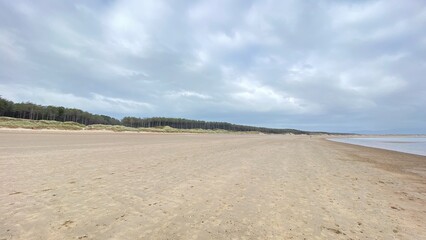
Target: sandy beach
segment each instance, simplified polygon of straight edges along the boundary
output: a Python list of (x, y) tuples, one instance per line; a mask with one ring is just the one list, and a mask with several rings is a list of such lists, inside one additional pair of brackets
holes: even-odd
[(273, 135), (167, 134), (116, 133), (106, 132), (38, 131), (0, 130), (0, 239), (288, 239), (426, 239), (426, 157), (333, 142), (321, 137)]

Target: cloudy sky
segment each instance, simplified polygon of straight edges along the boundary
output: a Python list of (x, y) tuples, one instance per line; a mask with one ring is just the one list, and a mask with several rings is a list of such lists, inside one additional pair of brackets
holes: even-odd
[(214, 1), (109, 0), (95, 1), (38, 1), (0, 0), (0, 95), (14, 101), (31, 101), (38, 104), (74, 107), (95, 113), (107, 114), (120, 118), (128, 115), (140, 117), (160, 116), (210, 120), (269, 127), (351, 132), (385, 131), (392, 132), (426, 132), (426, 2), (422, 0), (352, 0), (312, 0)]

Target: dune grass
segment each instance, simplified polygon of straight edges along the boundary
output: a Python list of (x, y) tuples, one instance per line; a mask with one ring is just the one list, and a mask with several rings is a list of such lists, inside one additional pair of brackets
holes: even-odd
[(89, 131), (98, 130), (103, 131), (126, 132), (140, 132), (163, 133), (237, 133), (252, 134), (256, 134), (259, 132), (240, 132), (230, 131), (219, 129), (212, 130), (200, 129), (180, 129), (174, 128), (167, 126), (162, 127), (146, 128), (136, 128), (128, 127), (120, 125), (105, 125), (101, 124), (85, 125), (73, 122), (63, 122), (48, 120), (33, 120), (16, 118), (6, 117), (0, 117), (0, 128), (8, 128), (39, 129), (45, 129), (68, 130), (85, 130)]
[(35, 120), (23, 119), (7, 117), (0, 117), (0, 127), (9, 128), (13, 128), (36, 129), (48, 129), (71, 130), (83, 130), (85, 126), (81, 124), (73, 122), (63, 122), (48, 120)]
[[(119, 125), (109, 125), (96, 124), (92, 125), (89, 125), (84, 128), (84, 130), (105, 130), (117, 132), (140, 132), (163, 133), (234, 133), (236, 132), (219, 129), (212, 130), (200, 129), (181, 129), (173, 128), (169, 126), (158, 127), (144, 128), (137, 128), (127, 127)], [(238, 132), (241, 133), (259, 133), (257, 132)]]
[(102, 130), (118, 132), (133, 131), (137, 131), (137, 129), (135, 128), (127, 127), (119, 125), (108, 125), (98, 124), (95, 124), (91, 125), (85, 126), (84, 130)]

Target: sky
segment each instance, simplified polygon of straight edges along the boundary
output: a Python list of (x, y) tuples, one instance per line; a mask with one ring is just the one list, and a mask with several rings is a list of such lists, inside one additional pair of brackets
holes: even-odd
[(235, 0), (196, 1), (160, 0), (38, 1), (0, 0), (0, 96), (17, 102), (29, 101), (39, 104), (79, 108), (94, 113), (110, 115), (119, 118), (126, 116), (146, 117), (159, 116), (230, 122), (240, 124), (278, 128), (295, 128), (305, 130), (370, 133), (426, 133), (426, 1), (422, 0), (265, 0), (261, 1)]

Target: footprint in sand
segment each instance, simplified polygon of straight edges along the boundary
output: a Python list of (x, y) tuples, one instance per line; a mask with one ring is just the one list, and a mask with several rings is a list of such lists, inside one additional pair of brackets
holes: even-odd
[(8, 195), (13, 195), (22, 194), (22, 192), (16, 191), (11, 193)]
[(60, 228), (59, 226), (59, 229), (63, 227), (66, 227), (67, 228), (71, 226), (74, 222), (75, 221), (69, 220), (65, 221), (61, 226)]

